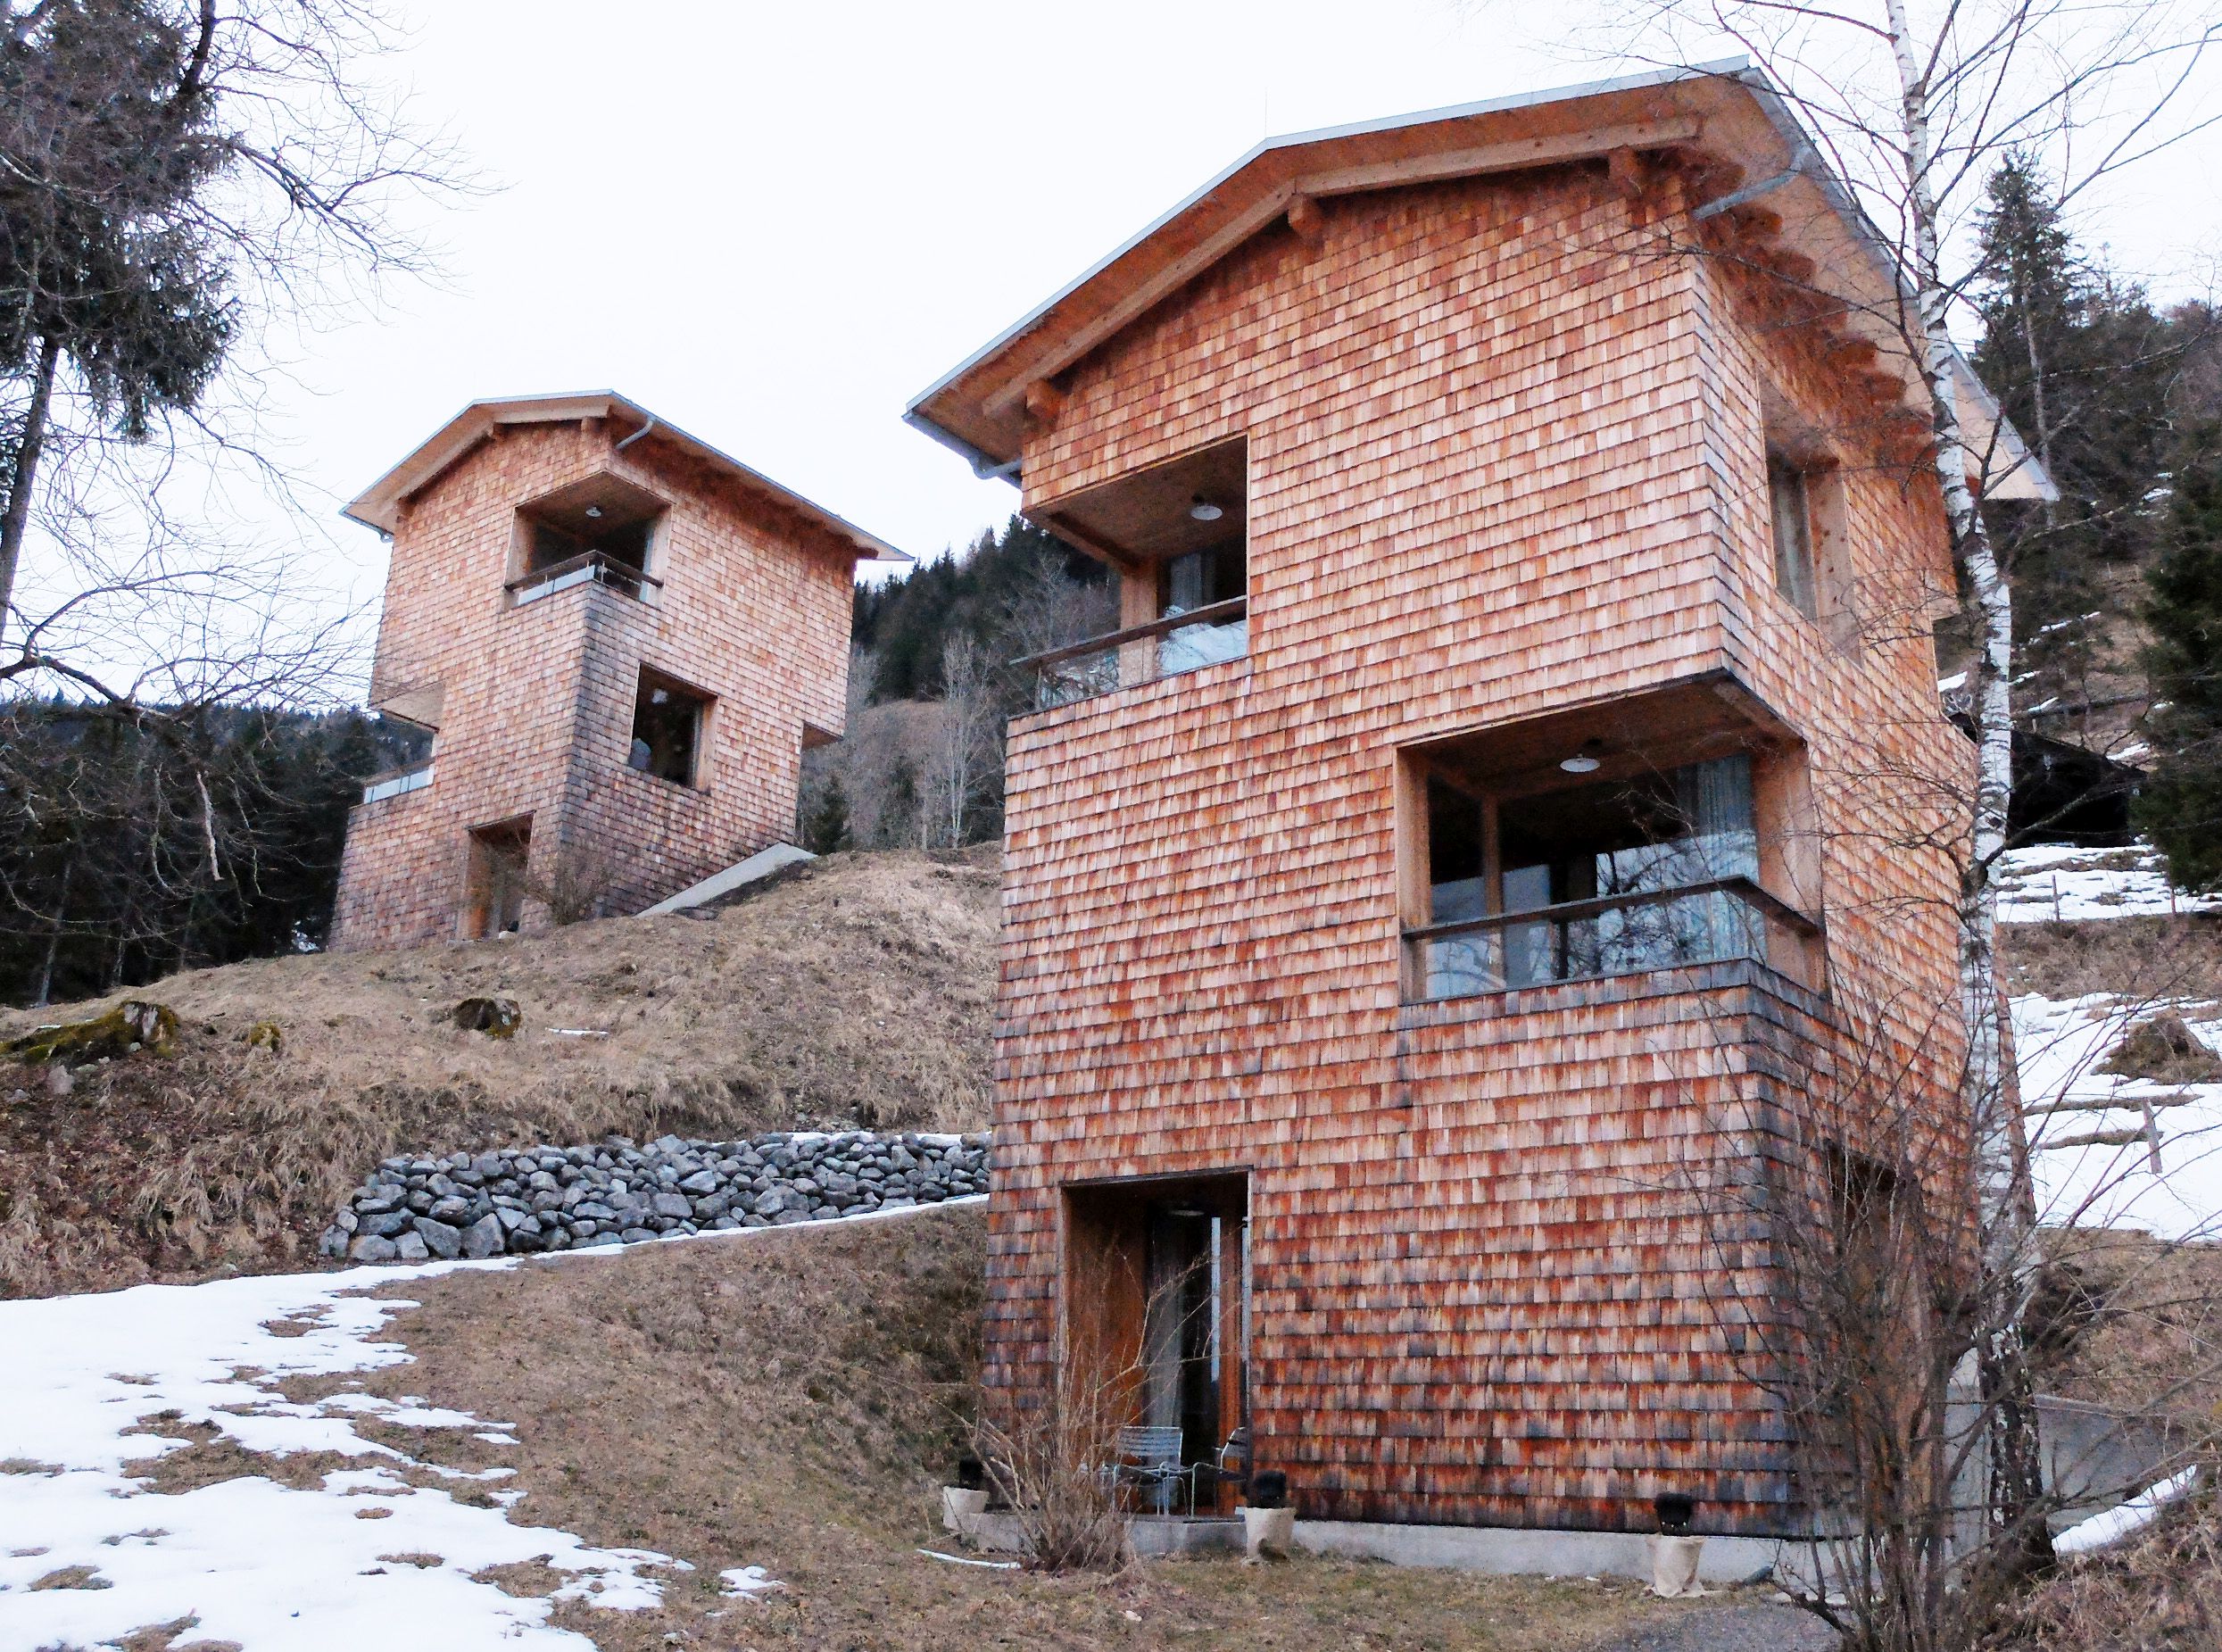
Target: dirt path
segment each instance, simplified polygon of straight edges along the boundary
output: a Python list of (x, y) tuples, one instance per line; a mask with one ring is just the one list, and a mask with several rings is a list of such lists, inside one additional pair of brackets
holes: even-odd
[(1840, 1638), (1818, 1619), (1793, 1606), (1777, 1601), (1741, 1600), (1698, 1606), (1671, 1620), (1645, 1624), (1602, 1642), (1594, 1652), (1836, 1652)]

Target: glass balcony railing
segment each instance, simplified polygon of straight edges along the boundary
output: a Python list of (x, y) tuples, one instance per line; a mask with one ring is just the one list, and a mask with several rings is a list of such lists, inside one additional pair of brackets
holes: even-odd
[(1048, 710), (1121, 688), (1141, 685), (1242, 657), (1247, 653), (1247, 599), (1237, 597), (1014, 660), (1013, 668), (1035, 673), (1034, 709)]
[(416, 767), (375, 776), (365, 783), (361, 798), (363, 803), (371, 803), (419, 790), (429, 785), (435, 777), (433, 765), (428, 760)]
[(1811, 986), (1812, 949), (1822, 934), (1820, 925), (1742, 876), (1637, 893), (1629, 893), (1406, 928), (1417, 998), (1434, 1000), (1549, 984), (1735, 959), (1750, 959)]
[(504, 585), (515, 608), (581, 584), (598, 583), (637, 600), (644, 600), (647, 588), (660, 588), (661, 582), (637, 567), (600, 552), (589, 552), (532, 570)]

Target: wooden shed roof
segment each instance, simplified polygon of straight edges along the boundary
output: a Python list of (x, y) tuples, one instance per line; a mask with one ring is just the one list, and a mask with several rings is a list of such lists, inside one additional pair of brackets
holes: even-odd
[(758, 472), (612, 391), (545, 394), (472, 402), (344, 509), (344, 516), (390, 535), (397, 523), (402, 502), (494, 433), (496, 427), (602, 419), (630, 428), (628, 433), (669, 445), (728, 478), (774, 508), (789, 512), (853, 546), (859, 560), (906, 562), (913, 560), (883, 540)]
[[(1321, 198), (1644, 151), (1698, 151), (1739, 165), (1751, 183), (1737, 192), (1781, 216), (1783, 240), (1843, 286), (1852, 328), (1869, 335), (1915, 387), (1903, 343), (1894, 344), (1891, 320), (1903, 288), (1895, 253), (1824, 162), (1787, 104), (1759, 70), (1738, 59), (1267, 139), (913, 400), (906, 419), (971, 460), (979, 474), (1014, 475), (1023, 449), (1028, 387), (1057, 375), (1285, 213), (1299, 197)], [(1972, 451), (1991, 455), (1989, 490), (1995, 497), (2052, 497), (2052, 486), (1962, 360), (1958, 399)]]

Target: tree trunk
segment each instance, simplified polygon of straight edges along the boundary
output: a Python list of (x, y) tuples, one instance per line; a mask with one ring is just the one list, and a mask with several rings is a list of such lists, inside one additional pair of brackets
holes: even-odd
[(1947, 293), (1941, 273), (1937, 211), (1932, 184), (1928, 86), (1915, 54), (1903, 0), (1886, 0), (1887, 17), (1899, 73), (1916, 267), (1914, 295), (1936, 433), (1935, 460), (1955, 551), (1969, 577), (1978, 648), (1969, 702), (1978, 752), (1968, 855), (1960, 890), (1958, 966), (1968, 1049), (1961, 1092), (1970, 1127), (1973, 1180), (1981, 1243), (1977, 1358), (1991, 1466), (1990, 1515), (1994, 1528), (2033, 1563), (2050, 1556), (2050, 1535), (2032, 1513), (2042, 1497), (2041, 1465), (2023, 1323), (2032, 1258), (2035, 1212), (2013, 1090), (2004, 1068), (2004, 1031), (1997, 967), (1994, 865), (2004, 846), (2011, 783), (2011, 597), (1968, 475), (1969, 455), (1958, 412), (1956, 353), (1948, 331)]
[(65, 929), (70, 899), (79, 857), (73, 844), (72, 852), (65, 864), (54, 916), (50, 924), (48, 938), (31, 1000), (32, 1008), (43, 1008), (51, 1001), (54, 974), (57, 960), (59, 943)]
[(0, 639), (4, 639), (27, 525), (30, 496), (35, 481), (60, 352), (58, 336), (49, 333), (42, 341), (32, 393), (10, 477), (4, 510), (0, 511)]

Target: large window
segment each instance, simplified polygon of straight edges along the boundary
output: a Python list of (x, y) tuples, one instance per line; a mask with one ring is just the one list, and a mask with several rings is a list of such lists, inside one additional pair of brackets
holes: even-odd
[(681, 785), (693, 787), (701, 784), (701, 751), (711, 697), (651, 669), (643, 668), (639, 680), (628, 760), (630, 768)]
[[(1411, 998), (1432, 1000), (1740, 959), (1760, 961), (1812, 985), (1819, 961), (1808, 952), (1819, 927), (1779, 892), (1811, 884), (1810, 849), (1786, 823), (1803, 805), (1803, 768), (1795, 751), (1761, 735), (1677, 727), (1683, 701), (1666, 695), (1648, 709), (1638, 702), (1606, 726), (1654, 726), (1662, 757), (1623, 742), (1563, 734), (1563, 717), (1542, 737), (1524, 729), (1440, 743), (1406, 753), (1400, 857)], [(1701, 697), (1687, 698), (1692, 723), (1707, 710)]]
[[(1764, 957), (1763, 924), (1741, 900), (1712, 885), (1759, 876), (1749, 758), (1736, 754), (1648, 775), (1505, 801), (1497, 807), (1494, 857), (1485, 855), (1484, 803), (1435, 778), (1429, 782), (1430, 923), (1442, 924), (1548, 910), (1555, 916), (1446, 937), (1429, 947), (1424, 996), (1435, 998), (1742, 957)], [(1483, 867), (1490, 858), (1497, 866), (1494, 901)]]

